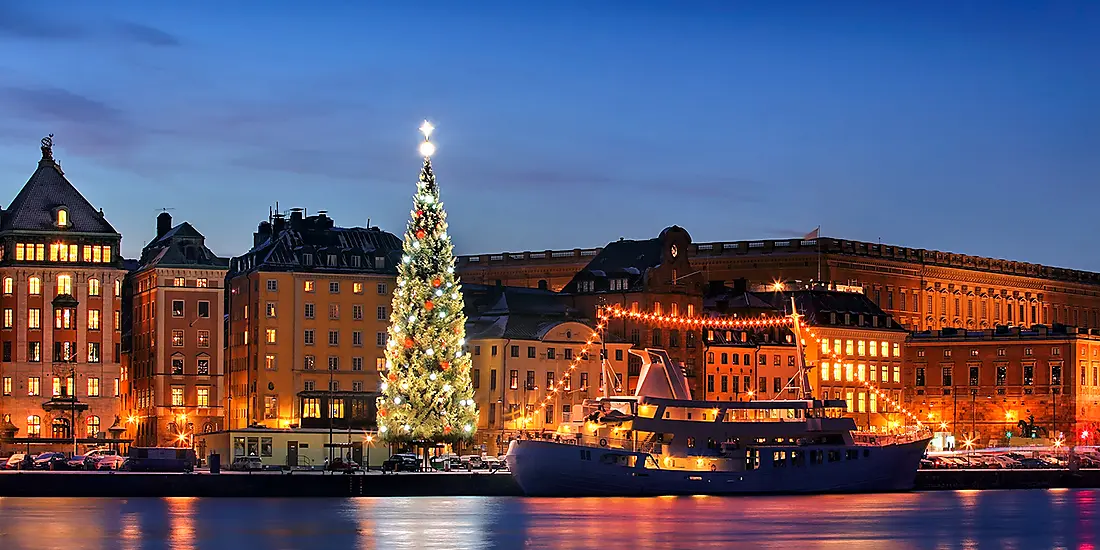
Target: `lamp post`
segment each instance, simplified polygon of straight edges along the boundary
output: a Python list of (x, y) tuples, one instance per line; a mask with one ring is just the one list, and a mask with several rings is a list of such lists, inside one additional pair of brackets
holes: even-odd
[(364, 469), (365, 472), (369, 472), (370, 468), (370, 464), (369, 451), (372, 444), (374, 440), (374, 435), (368, 433), (365, 438), (367, 444), (365, 453), (366, 455)]

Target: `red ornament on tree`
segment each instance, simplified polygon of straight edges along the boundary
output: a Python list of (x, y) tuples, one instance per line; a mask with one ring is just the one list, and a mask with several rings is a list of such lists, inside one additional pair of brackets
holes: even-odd
[(407, 350), (408, 349), (413, 347), (415, 343), (412, 338), (406, 338), (404, 342), (404, 346)]
[(425, 302), (424, 306), (427, 311), (430, 311), (434, 309), (434, 303), (430, 300), (429, 300)]
[(441, 279), (437, 277), (432, 280), (432, 283), (433, 287), (439, 287), (442, 283)]
[(445, 371), (449, 369), (450, 365), (451, 364), (447, 361), (442, 361), (440, 364), (440, 368)]
[(421, 210), (417, 210), (416, 212), (416, 216), (419, 217), (423, 215), (423, 211)]
[(396, 382), (397, 378), (397, 375), (394, 373), (390, 373), (388, 377), (389, 381), (392, 382)]
[(385, 409), (378, 409), (378, 416), (383, 417), (385, 417), (387, 413), (387, 410)]
[(444, 434), (449, 434), (452, 430), (451, 426), (448, 425), (443, 427)]
[(422, 230), (417, 230), (416, 234), (416, 238), (419, 239), (424, 239), (426, 235), (425, 231), (421, 229)]

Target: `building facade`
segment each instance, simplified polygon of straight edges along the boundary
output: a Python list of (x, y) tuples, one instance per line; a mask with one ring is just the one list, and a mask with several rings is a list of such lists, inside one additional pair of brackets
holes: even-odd
[[(665, 228), (657, 238), (640, 241), (622, 240), (611, 243), (596, 254), (563, 288), (562, 292), (569, 297), (570, 305), (589, 318), (598, 318), (600, 308), (616, 305), (626, 310), (649, 313), (659, 318), (693, 317), (701, 314), (706, 283), (702, 273), (692, 265), (684, 252), (691, 244), (690, 235), (680, 227)], [(608, 326), (609, 340), (626, 341), (638, 348), (653, 347), (667, 350), (672, 363), (681, 365), (694, 395), (700, 395), (701, 369), (703, 365), (703, 346), (700, 329), (680, 327), (674, 322), (663, 323), (660, 319), (640, 321), (622, 317), (609, 320)], [(628, 360), (627, 390), (632, 393), (636, 387), (642, 362), (636, 356)]]
[[(627, 368), (630, 344), (622, 341), (603, 342), (603, 335), (594, 333), (595, 325), (577, 310), (566, 305), (568, 298), (545, 290), (467, 285), (463, 288), (467, 314), (467, 344), (473, 361), (471, 375), (479, 416), (475, 444), (481, 445), (488, 454), (503, 454), (509, 440), (518, 433), (555, 433), (561, 424), (569, 422), (584, 400), (604, 395), (618, 395), (626, 391), (623, 381)], [(607, 356), (607, 371), (603, 366), (601, 356)]]
[(797, 350), (792, 337), (779, 342), (764, 338), (752, 331), (728, 331), (706, 330), (704, 337), (706, 348), (705, 360), (706, 378), (701, 400), (738, 401), (780, 399), (797, 399), (801, 396), (796, 389), (797, 361)]
[(206, 247), (204, 236), (186, 221), (173, 227), (171, 215), (166, 212), (157, 217), (156, 236), (143, 250), (137, 268), (128, 278), (130, 301), (129, 349), (124, 349), (123, 404), (128, 432), (139, 446), (191, 446), (197, 432), (213, 432), (225, 426), (222, 394), (224, 363), (224, 285), (229, 259), (219, 257)]
[(45, 138), (38, 167), (8, 208), (0, 212), (0, 307), (3, 317), (0, 332), (0, 377), (2, 381), (0, 438), (4, 447), (33, 452), (57, 450), (72, 452), (118, 439), (123, 430), (119, 426), (121, 328), (120, 299), (124, 275), (119, 254), (121, 236), (70, 182), (53, 156), (52, 138)]
[[(732, 281), (743, 278), (754, 284), (800, 281), (836, 281), (864, 287), (868, 297), (900, 324), (912, 330), (951, 328), (985, 329), (1000, 325), (1027, 326), (1058, 323), (1089, 328), (1100, 328), (1100, 274), (1028, 263), (930, 250), (823, 237), (814, 239), (793, 239), (696, 243), (683, 250), (707, 281)], [(603, 250), (601, 248), (475, 255), (458, 257), (456, 268), (466, 282), (561, 288)]]
[(376, 228), (337, 228), (324, 211), (308, 218), (301, 209), (292, 209), (288, 219), (278, 213), (259, 225), (251, 251), (232, 259), (228, 276), (228, 386), (226, 407), (231, 430), (254, 426), (281, 428), (373, 429), (375, 425), (375, 399), (379, 394), (379, 372), (384, 366), (384, 348), (402, 243), (397, 236)]
[(962, 448), (967, 440), (974, 446), (1021, 443), (1030, 438), (1076, 440), (1080, 443), (1096, 444), (1100, 417), (1100, 331), (1059, 326), (1037, 326), (1030, 329), (1006, 328), (977, 331), (948, 329), (911, 334), (906, 351), (905, 396), (909, 408), (939, 431), (941, 445)]

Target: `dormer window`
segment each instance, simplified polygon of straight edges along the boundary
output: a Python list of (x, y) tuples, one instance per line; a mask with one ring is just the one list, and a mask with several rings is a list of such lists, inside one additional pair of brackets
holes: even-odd
[(60, 228), (65, 228), (69, 227), (69, 222), (68, 213), (66, 208), (62, 207), (57, 209), (56, 214), (56, 225)]

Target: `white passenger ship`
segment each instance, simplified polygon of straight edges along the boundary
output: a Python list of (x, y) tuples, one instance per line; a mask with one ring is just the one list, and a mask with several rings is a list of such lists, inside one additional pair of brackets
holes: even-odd
[(655, 495), (870, 492), (903, 491), (912, 489), (918, 467), (932, 434), (920, 426), (892, 433), (858, 433), (853, 419), (844, 417), (846, 401), (811, 399), (805, 368), (800, 366), (797, 385), (804, 399), (733, 402), (692, 400), (685, 376), (663, 350), (647, 349), (643, 352), (630, 350), (644, 361), (634, 396), (607, 396), (584, 402), (583, 415), (565, 427), (555, 440), (527, 439), (511, 441), (506, 457), (509, 469), (525, 493), (532, 496), (650, 496)]

